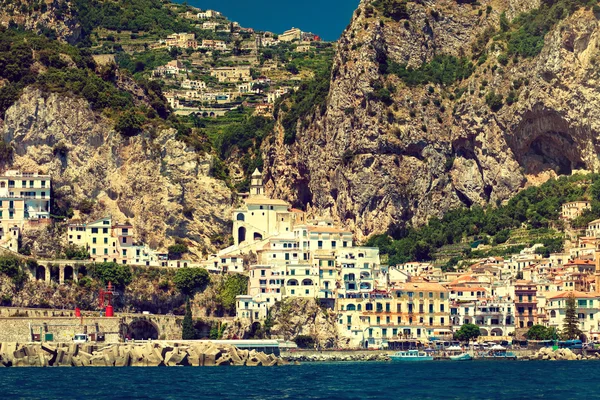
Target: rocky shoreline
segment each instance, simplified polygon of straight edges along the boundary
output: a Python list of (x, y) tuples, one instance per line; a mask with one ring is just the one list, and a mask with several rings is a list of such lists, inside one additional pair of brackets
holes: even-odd
[(243, 350), (230, 345), (207, 343), (171, 343), (161, 342), (114, 344), (110, 344), (100, 347), (88, 344), (54, 343), (31, 343), (21, 344), (12, 342), (0, 343), (0, 367), (105, 367), (115, 366), (119, 367), (132, 366), (136, 367), (149, 366), (273, 366), (286, 364), (281, 358), (274, 355), (250, 350)]
[(542, 348), (530, 357), (526, 357), (523, 359), (536, 360), (600, 360), (600, 353), (596, 353), (588, 355), (584, 354), (577, 354), (569, 349), (558, 349), (554, 351), (550, 348)]

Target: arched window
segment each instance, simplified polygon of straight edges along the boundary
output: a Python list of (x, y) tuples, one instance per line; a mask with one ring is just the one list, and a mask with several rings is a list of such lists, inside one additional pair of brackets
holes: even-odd
[(238, 230), (238, 242), (241, 243), (245, 241), (246, 239), (246, 228), (244, 227), (240, 227)]
[(242, 213), (238, 213), (237, 218), (235, 218), (239, 221), (245, 221), (245, 215)]
[(357, 309), (358, 311), (362, 311), (362, 305), (360, 304), (358, 304)]
[(356, 311), (356, 306), (353, 304), (348, 304), (347, 309), (349, 311)]
[(556, 311), (554, 310), (552, 310), (550, 314), (551, 318), (555, 318), (556, 316)]

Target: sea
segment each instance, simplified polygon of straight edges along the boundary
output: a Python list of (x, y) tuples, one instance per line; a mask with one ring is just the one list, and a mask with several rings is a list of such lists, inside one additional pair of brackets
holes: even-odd
[(600, 361), (476, 361), (465, 362), (414, 362), (309, 363), (276, 367), (249, 367), (95, 368), (0, 368), (0, 395), (4, 399), (271, 399), (476, 399), (600, 399)]
[[(232, 21), (238, 22), (241, 26), (264, 31), (269, 31), (280, 34), (293, 27), (299, 28), (304, 31), (313, 33), (328, 41), (334, 41), (338, 39), (345, 28), (350, 22), (354, 11), (358, 6), (360, 0), (304, 0), (300, 1), (282, 0), (187, 0), (187, 4), (203, 9), (211, 9), (221, 12)], [(182, 4), (185, 0), (174, 0)]]

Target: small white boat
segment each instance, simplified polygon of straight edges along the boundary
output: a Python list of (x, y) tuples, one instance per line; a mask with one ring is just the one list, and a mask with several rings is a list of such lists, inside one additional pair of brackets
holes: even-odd
[(433, 354), (432, 356), (423, 351), (415, 350), (410, 350), (406, 351), (400, 351), (393, 354), (389, 356), (391, 360), (396, 361), (430, 361), (434, 360)]
[(463, 351), (461, 347), (457, 346), (453, 346), (446, 348), (446, 351), (450, 353), (449, 355), (449, 359), (453, 361), (464, 361), (473, 360), (472, 356), (468, 353)]

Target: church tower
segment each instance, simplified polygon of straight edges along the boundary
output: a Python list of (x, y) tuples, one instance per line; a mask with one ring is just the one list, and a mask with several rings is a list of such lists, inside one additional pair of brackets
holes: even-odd
[(250, 192), (250, 196), (264, 195), (264, 188), (263, 183), (262, 176), (261, 172), (256, 168), (251, 177)]

